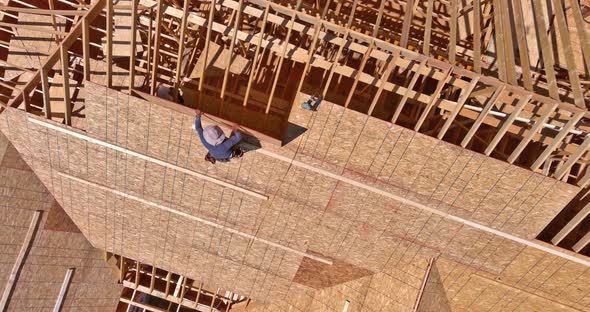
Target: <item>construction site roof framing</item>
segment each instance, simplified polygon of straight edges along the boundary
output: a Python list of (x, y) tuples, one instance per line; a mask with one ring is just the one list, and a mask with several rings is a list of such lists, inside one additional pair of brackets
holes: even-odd
[[(24, 200), (4, 205), (28, 225), (31, 211), (36, 211), (23, 243), (7, 242), (16, 258), (7, 270), (1, 310), (17, 310), (26, 303), (20, 300), (31, 262), (28, 249), (35, 249), (35, 230), (50, 238), (54, 219), (65, 218), (104, 256), (102, 260), (118, 281), (119, 299), (96, 306), (121, 311), (143, 310), (164, 311), (534, 311), (590, 311), (590, 67), (590, 2), (566, 0), (404, 0), (341, 1), (321, 0), (0, 0), (0, 177), (5, 178), (0, 195)], [(214, 125), (242, 133), (242, 157), (212, 164), (203, 160), (208, 150), (200, 143), (202, 126)], [(23, 165), (30, 169), (63, 214), (26, 205), (38, 194), (22, 183)], [(63, 280), (53, 311), (81, 308), (67, 298), (82, 283), (73, 266), (58, 274)], [(1, 162), (11, 148), (23, 159)], [(195, 123), (195, 110), (204, 113)]]

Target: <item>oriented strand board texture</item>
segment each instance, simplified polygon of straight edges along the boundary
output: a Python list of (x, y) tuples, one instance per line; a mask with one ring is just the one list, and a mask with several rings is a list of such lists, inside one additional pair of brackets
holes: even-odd
[[(400, 304), (393, 311), (411, 309), (429, 257), (436, 256), (483, 274), (498, 277), (515, 263), (525, 246), (419, 209), (395, 200), (261, 153), (252, 152), (228, 164), (212, 165), (202, 160), (205, 153), (192, 126), (193, 118), (91, 83), (86, 83), (87, 135), (140, 153), (268, 195), (270, 199), (265, 201), (207, 182), (188, 174), (31, 123), (25, 113), (10, 109), (0, 116), (0, 125), (85, 236), (97, 247), (200, 280), (213, 287), (221, 287), (255, 299), (268, 311), (315, 309), (341, 312), (341, 307), (321, 292), (362, 279), (384, 284), (372, 288), (404, 289), (404, 299), (392, 298), (389, 292), (379, 296), (368, 291), (352, 299), (357, 311), (380, 310), (375, 304), (388, 302)], [(577, 188), (530, 172), (339, 107), (323, 103), (316, 114), (294, 108), (290, 121), (308, 129), (307, 133), (281, 148), (265, 147), (269, 150), (446, 212), (527, 238), (533, 238), (575, 194)], [(308, 265), (300, 254), (239, 235), (154, 206), (127, 198), (60, 176), (60, 172), (110, 187), (143, 199), (298, 251), (327, 257), (346, 264), (316, 275), (317, 279), (328, 278), (341, 284), (310, 281), (308, 269), (320, 266)], [(589, 305), (561, 297), (553, 299), (583, 311)], [(589, 281), (561, 278), (583, 289)], [(557, 283), (552, 275), (538, 281), (542, 286)], [(321, 307), (308, 299), (310, 295)]]
[(66, 295), (62, 311), (113, 311), (116, 306), (121, 289), (116, 283), (116, 278), (102, 258), (100, 251), (92, 247), (86, 239), (62, 213), (51, 195), (19, 155), (15, 148), (9, 143), (5, 136), (0, 133), (0, 244), (2, 252), (0, 254), (0, 284), (3, 290), (24, 240), (35, 210), (43, 210), (41, 222), (29, 253), (26, 258), (8, 306), (8, 311), (52, 311), (65, 275), (68, 268), (76, 268), (67, 295)]

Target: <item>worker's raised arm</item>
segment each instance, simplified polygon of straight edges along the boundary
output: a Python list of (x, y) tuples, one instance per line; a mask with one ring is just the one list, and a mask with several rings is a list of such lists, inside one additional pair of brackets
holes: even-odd
[(198, 110), (195, 110), (195, 128), (197, 132), (202, 133), (203, 131), (202, 125), (201, 122), (201, 117), (202, 113)]

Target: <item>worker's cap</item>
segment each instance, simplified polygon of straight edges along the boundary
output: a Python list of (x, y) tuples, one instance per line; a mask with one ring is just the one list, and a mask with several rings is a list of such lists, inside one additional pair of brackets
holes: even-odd
[(215, 125), (211, 125), (206, 127), (205, 126), (203, 133), (204, 137), (207, 142), (208, 143), (214, 146), (216, 146), (222, 143), (225, 139), (225, 135), (222, 129)]

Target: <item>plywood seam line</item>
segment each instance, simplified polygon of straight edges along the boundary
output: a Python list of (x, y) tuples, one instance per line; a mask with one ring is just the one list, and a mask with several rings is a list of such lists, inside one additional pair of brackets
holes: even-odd
[(439, 216), (449, 220), (455, 221), (479, 230), (502, 237), (509, 240), (543, 251), (547, 252), (553, 255), (590, 267), (590, 261), (547, 247), (539, 243), (526, 239), (521, 238), (487, 226), (438, 210), (425, 205), (403, 197), (346, 177), (313, 166), (291, 158), (286, 157), (264, 149), (258, 149), (257, 152), (291, 164), (295, 166), (309, 170), (340, 181), (363, 189), (392, 199)]
[(47, 122), (38, 120), (28, 116), (28, 121), (46, 128), (54, 130), (83, 140), (92, 143), (136, 157), (162, 166), (188, 174), (219, 185), (223, 187), (226, 187), (253, 197), (264, 200), (268, 200), (269, 197), (256, 191), (251, 190), (241, 187), (229, 182), (202, 174), (152, 157), (121, 147), (117, 145), (108, 143), (104, 141), (90, 137), (86, 135), (51, 124)]
[(163, 210), (207, 225), (227, 231), (234, 234), (278, 248), (286, 251), (292, 253), (321, 262), (325, 264), (332, 265), (333, 263), (331, 259), (314, 255), (309, 253), (304, 252), (279, 244), (270, 241), (220, 224), (192, 215), (182, 212), (164, 205), (160, 204), (123, 192), (89, 181), (61, 172), (57, 172), (58, 175), (73, 181), (87, 185), (101, 190), (110, 192), (117, 195)]

